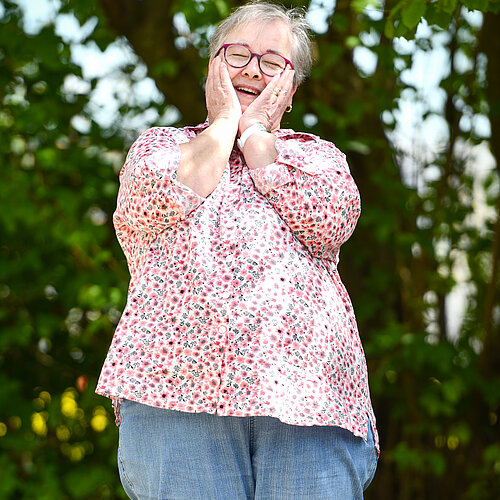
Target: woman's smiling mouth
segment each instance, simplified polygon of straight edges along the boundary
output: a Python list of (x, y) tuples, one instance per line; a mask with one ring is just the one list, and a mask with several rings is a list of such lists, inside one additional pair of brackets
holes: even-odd
[(256, 96), (260, 94), (260, 92), (257, 88), (241, 85), (237, 85), (239, 86), (235, 86), (236, 91), (237, 91), (246, 95)]

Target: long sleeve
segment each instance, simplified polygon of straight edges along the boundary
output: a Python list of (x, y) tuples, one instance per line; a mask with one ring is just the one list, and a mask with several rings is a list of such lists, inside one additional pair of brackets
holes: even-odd
[(203, 203), (204, 199), (192, 190), (176, 180), (177, 170), (180, 160), (180, 143), (188, 141), (177, 129), (169, 128), (152, 128), (143, 133), (132, 146), (120, 175), (120, 186), (114, 220), (115, 227), (119, 230), (124, 226), (133, 230), (157, 233), (184, 219), (191, 212)]
[(253, 170), (250, 174), (258, 190), (265, 196), (296, 236), (309, 250), (316, 257), (335, 260), (336, 251), (352, 234), (360, 214), (360, 199), (358, 190), (349, 170), (345, 157), (333, 144), (308, 134), (294, 134), (289, 139), (285, 136), (276, 140), (278, 156), (273, 163), (262, 168)]

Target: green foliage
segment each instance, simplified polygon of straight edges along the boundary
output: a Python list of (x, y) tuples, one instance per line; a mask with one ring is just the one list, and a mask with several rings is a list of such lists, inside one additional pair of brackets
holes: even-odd
[[(404, 1), (384, 3), (366, 0), (338, 3), (327, 32), (315, 38), (317, 63), (308, 82), (297, 92), (293, 110), (284, 125), (330, 138), (346, 153), (362, 194), (363, 212), (356, 233), (342, 251), (343, 275), (353, 299), (369, 365), (370, 383), (383, 449), (379, 471), (365, 498), (490, 499), (500, 497), (500, 451), (499, 442), (500, 378), (497, 365), (484, 352), (485, 311), (491, 294), (495, 256), (491, 242), (498, 234), (495, 215), (485, 216), (480, 224), (472, 223), (477, 217), (477, 192), (483, 192), (486, 208), (497, 210), (499, 183), (497, 170), (478, 178), (464, 147), (484, 143), (473, 127), (464, 126), (468, 119), (491, 113), (485, 59), (478, 46), (479, 28), (468, 21), (463, 8), (497, 12), (500, 2), (482, 0)], [(125, 260), (114, 236), (111, 221), (116, 201), (118, 171), (131, 138), (128, 121), (151, 104), (122, 104), (122, 121), (103, 130), (87, 106), (100, 81), (88, 80), (88, 89), (78, 94), (65, 86), (67, 76), (82, 78), (82, 70), (71, 61), (71, 46), (57, 35), (51, 23), (34, 36), (22, 30), (22, 15), (15, 2), (2, 0), (5, 11), (0, 21), (0, 160), (2, 167), (0, 226), (0, 448), (0, 499), (64, 499), (125, 498), (116, 471), (117, 432), (109, 402), (93, 393), (99, 370), (126, 298), (128, 275)], [(440, 85), (445, 102), (441, 109), (426, 108), (423, 116), (437, 115), (446, 123), (447, 137), (432, 158), (417, 154), (413, 157), (389, 139), (400, 94), (410, 87), (401, 73), (411, 65), (416, 52), (398, 53), (393, 37), (404, 37), (425, 51), (433, 47), (434, 34), (448, 32), (446, 48), (452, 60), (460, 52), (473, 63), (463, 71), (453, 67)], [(180, 0), (169, 3), (172, 12), (183, 12), (193, 35), (189, 40), (200, 54), (205, 53), (208, 29), (239, 2), (234, 1), (196, 2)], [(104, 50), (115, 38), (93, 0), (64, 1), (60, 12), (73, 13), (82, 24), (97, 14), (98, 24), (88, 38)], [(182, 52), (175, 50), (151, 63), (150, 76), (178, 81), (179, 94), (183, 92)], [(456, 333), (447, 324), (446, 304), (458, 282), (466, 287), (464, 319)], [(377, 68), (369, 75), (353, 64), (353, 52), (364, 46), (377, 57)], [(489, 345), (500, 349), (498, 317), (490, 330)], [(417, 28), (424, 17), (432, 35), (422, 35)], [(196, 69), (201, 76), (206, 61), (200, 58)], [(408, 181), (408, 169), (417, 171), (416, 181)], [(491, 141), (499, 141), (499, 131), (492, 128)], [(439, 173), (423, 183), (421, 179), (431, 171)], [(166, 104), (176, 104), (174, 95), (166, 95)], [(460, 282), (457, 270), (466, 270), (467, 277)], [(308, 7), (306, 1), (284, 3)], [(90, 124), (79, 128), (76, 117)], [(366, 14), (374, 7), (380, 16)], [(368, 45), (365, 34), (376, 40)], [(498, 311), (498, 292), (493, 302)]]
[(72, 96), (62, 91), (66, 75), (80, 75), (81, 69), (69, 62), (69, 48), (48, 25), (37, 36), (25, 36), (20, 29), (20, 14), (15, 4), (4, 2), (5, 11), (0, 30), (1, 63), (0, 76), (0, 94), (3, 98), (0, 110), (0, 157), (2, 168), (0, 229), (2, 236), (0, 271), (1, 368), (0, 419), (2, 470), (0, 498), (113, 498), (120, 489), (115, 472), (115, 432), (112, 413), (104, 400), (92, 394), (96, 377), (124, 300), (127, 277), (122, 255), (109, 224), (115, 203), (117, 188), (116, 172), (104, 154), (116, 150), (121, 154), (125, 147), (123, 140), (103, 137), (95, 128), (88, 134), (81, 134), (72, 125), (73, 116), (86, 116), (85, 106), (88, 96)]
[(455, 18), (460, 15), (460, 10), (463, 6), (470, 10), (477, 10), (483, 12), (499, 12), (500, 8), (500, 2), (497, 0), (471, 0), (460, 2), (457, 0), (441, 0), (433, 2), (428, 2), (425, 0), (400, 0), (391, 9), (386, 23), (384, 32), (387, 37), (392, 38), (396, 36), (403, 36), (409, 38), (413, 38), (415, 34), (415, 29), (422, 18), (425, 18), (429, 24), (438, 26), (443, 29), (447, 29)]

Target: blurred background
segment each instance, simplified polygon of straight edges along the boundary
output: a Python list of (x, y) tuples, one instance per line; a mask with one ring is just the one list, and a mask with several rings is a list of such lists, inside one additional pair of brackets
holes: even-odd
[[(314, 133), (334, 142), (346, 154), (362, 195), (363, 213), (354, 235), (341, 252), (341, 274), (352, 297), (369, 365), (370, 383), (382, 448), (378, 471), (366, 499), (500, 499), (500, 300), (499, 295), (500, 209), (500, 2), (484, 0), (346, 1), (283, 1), (284, 5), (305, 8), (315, 36), (315, 65), (309, 80), (297, 91), (293, 109), (282, 126)], [(242, 2), (230, 0), (0, 0), (0, 499), (124, 499), (116, 467), (117, 430), (109, 400), (94, 394), (95, 383), (125, 301), (129, 274), (110, 221), (116, 204), (118, 174), (131, 141), (148, 126), (195, 124), (205, 120), (203, 85), (207, 63), (207, 41), (216, 23)]]

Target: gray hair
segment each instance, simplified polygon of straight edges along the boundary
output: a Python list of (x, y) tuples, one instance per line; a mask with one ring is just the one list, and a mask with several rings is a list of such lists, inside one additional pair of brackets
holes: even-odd
[(270, 21), (279, 20), (285, 23), (290, 30), (292, 41), (292, 49), (291, 60), (295, 69), (294, 82), (296, 86), (300, 85), (309, 73), (312, 65), (310, 29), (305, 17), (305, 10), (297, 8), (288, 9), (281, 5), (267, 2), (252, 1), (238, 8), (228, 17), (220, 22), (210, 40), (210, 57), (214, 58), (227, 37), (234, 30), (242, 26), (255, 21)]

